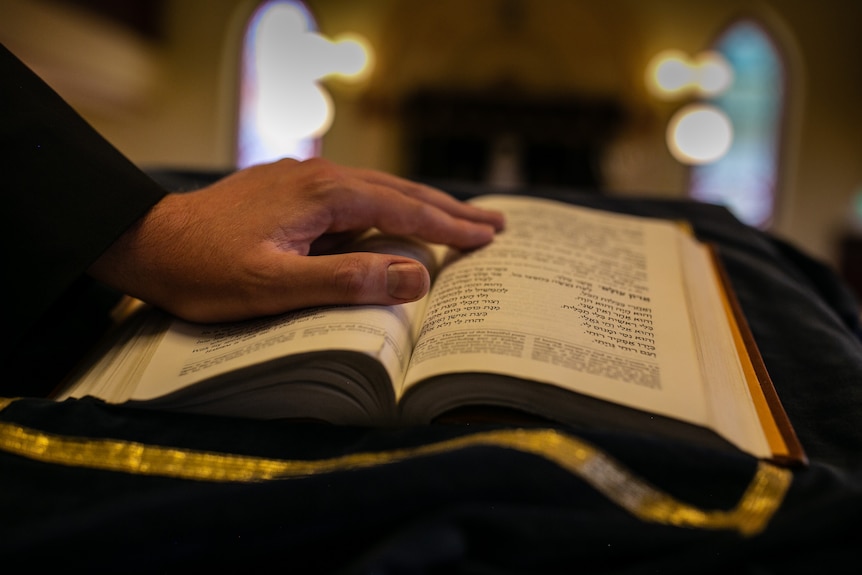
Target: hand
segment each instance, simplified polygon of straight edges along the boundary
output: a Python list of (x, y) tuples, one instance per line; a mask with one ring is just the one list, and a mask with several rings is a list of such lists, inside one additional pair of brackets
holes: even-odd
[(300, 162), (288, 159), (241, 170), (199, 191), (168, 195), (122, 237), (88, 270), (94, 278), (187, 320), (203, 322), (232, 320), (272, 314), (311, 306), (333, 304), (397, 304), (417, 300), (426, 294), (430, 285), (429, 273), (419, 262), (403, 256), (374, 253), (319, 255), (338, 241), (375, 227), (388, 234), (409, 235), (463, 249), (477, 248), (489, 242), (503, 225), (503, 215), (465, 204), (438, 190), (377, 171), (342, 167), (319, 158)]

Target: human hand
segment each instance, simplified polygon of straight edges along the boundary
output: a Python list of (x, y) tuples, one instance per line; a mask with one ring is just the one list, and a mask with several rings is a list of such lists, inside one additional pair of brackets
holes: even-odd
[(457, 201), (439, 190), (377, 171), (338, 166), (320, 158), (300, 162), (288, 159), (244, 169), (198, 191), (168, 195), (116, 242), (89, 270), (93, 277), (124, 292), (188, 320), (206, 322), (232, 320), (272, 314), (311, 306), (334, 304), (400, 304), (424, 297), (430, 286), (429, 272), (419, 262), (403, 256), (377, 253), (324, 254), (337, 243), (373, 227), (389, 234), (419, 237), (424, 240), (466, 250), (488, 244), (503, 225), (503, 215)]

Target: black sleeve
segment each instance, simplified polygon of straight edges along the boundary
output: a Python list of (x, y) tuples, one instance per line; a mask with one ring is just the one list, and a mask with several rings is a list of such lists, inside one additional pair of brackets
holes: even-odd
[(5, 346), (3, 355), (17, 353), (12, 345), (34, 336), (33, 332), (70, 292), (79, 291), (87, 269), (116, 238), (163, 197), (165, 191), (103, 138), (56, 93), (7, 49), (0, 44), (0, 146), (0, 160), (3, 196), (0, 214), (4, 271), (3, 324), (9, 345)]

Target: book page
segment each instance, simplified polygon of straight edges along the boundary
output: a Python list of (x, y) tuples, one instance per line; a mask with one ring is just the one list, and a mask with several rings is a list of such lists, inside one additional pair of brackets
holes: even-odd
[(410, 354), (416, 324), (425, 300), (398, 306), (369, 306), (316, 308), (245, 322), (206, 325), (175, 320), (162, 338), (130, 399), (145, 400), (167, 394), (194, 383), (229, 371), (272, 360), (285, 355), (324, 350), (346, 350), (362, 352), (377, 358), (384, 366), (392, 381), (400, 383)]
[[(702, 344), (698, 346), (703, 367), (704, 385), (708, 397), (709, 417), (712, 427), (721, 431), (723, 435), (736, 444), (746, 441), (753, 444), (752, 452), (767, 455), (773, 452), (787, 452), (767, 408), (762, 419), (758, 414), (757, 405), (764, 400), (755, 374), (746, 370), (750, 365), (747, 355), (741, 357), (739, 353), (747, 354), (743, 344), (737, 345), (730, 321), (734, 321), (732, 310), (728, 309), (720, 290), (720, 279), (711, 262), (712, 257), (707, 246), (697, 243), (692, 237), (681, 237), (681, 249), (684, 260), (690, 305), (693, 311), (695, 335)], [(770, 447), (766, 430), (770, 430), (778, 441), (774, 449)]]
[[(350, 351), (364, 353), (380, 361), (386, 371), (393, 386), (400, 387), (427, 300), (396, 306), (337, 306), (313, 308), (249, 321), (207, 325), (174, 320), (161, 338), (153, 355), (141, 373), (137, 387), (124, 399), (145, 400), (161, 396), (206, 379), (289, 355), (320, 351)], [(344, 247), (344, 251), (360, 251), (401, 254), (422, 262), (433, 276), (437, 271), (446, 250), (408, 238), (390, 236), (375, 230), (370, 231)]]
[(460, 372), (490, 372), (541, 381), (610, 401), (703, 425), (709, 420), (681, 271), (678, 235), (682, 232), (676, 223), (630, 217), (533, 198), (490, 196), (478, 198), (475, 203), (506, 212), (508, 226), (489, 246), (463, 256), (441, 272), (431, 292), (426, 318), (411, 360), (405, 389), (430, 376)]
[(78, 373), (74, 373), (56, 398), (61, 401), (71, 397), (80, 398), (89, 395), (100, 398), (112, 403), (118, 403), (128, 400), (135, 388), (140, 375), (154, 354), (171, 319), (167, 316), (141, 304), (136, 311), (116, 325), (94, 352), (95, 361), (83, 363)]

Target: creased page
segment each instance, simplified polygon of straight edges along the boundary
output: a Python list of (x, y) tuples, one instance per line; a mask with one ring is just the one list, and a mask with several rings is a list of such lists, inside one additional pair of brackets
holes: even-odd
[(676, 224), (596, 211), (534, 198), (485, 196), (475, 203), (504, 211), (507, 216), (507, 227), (491, 244), (456, 261), (441, 272), (431, 293), (425, 322), (411, 360), (405, 388), (429, 376), (458, 372), (489, 372), (542, 381), (618, 403), (701, 424), (707, 423), (705, 401), (682, 280)]
[(246, 322), (206, 325), (175, 320), (163, 338), (131, 398), (135, 400), (146, 400), (166, 394), (210, 377), (287, 355), (324, 350), (348, 350), (366, 353), (380, 360), (393, 381), (400, 384), (410, 353), (415, 328), (413, 323), (424, 305), (423, 301), (399, 306), (373, 306), (317, 308)]

